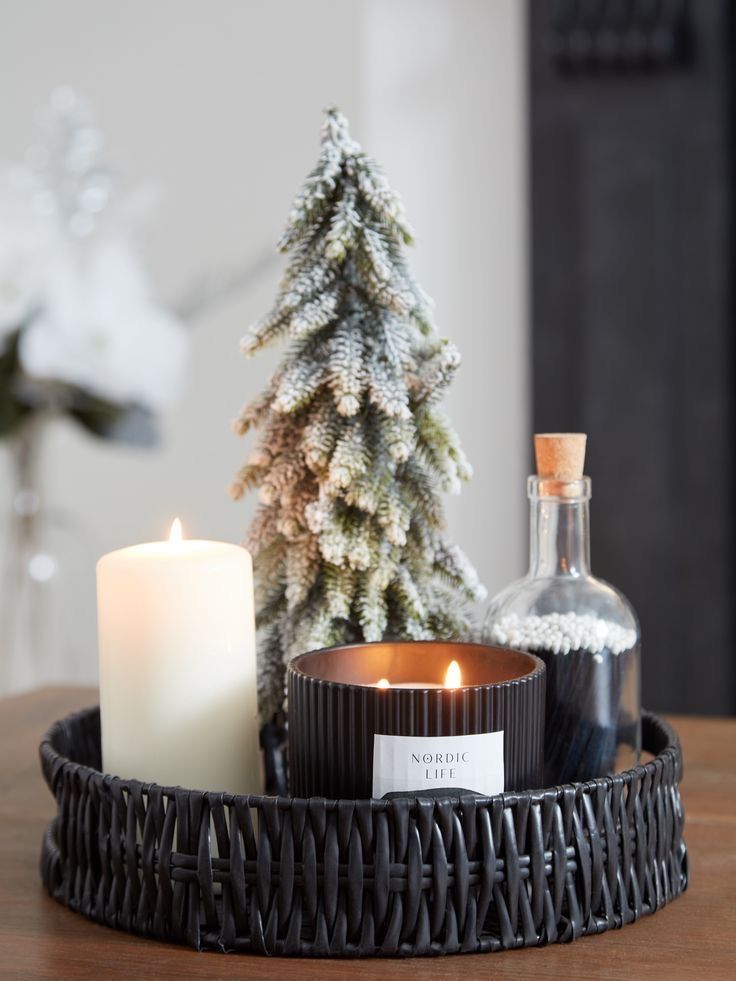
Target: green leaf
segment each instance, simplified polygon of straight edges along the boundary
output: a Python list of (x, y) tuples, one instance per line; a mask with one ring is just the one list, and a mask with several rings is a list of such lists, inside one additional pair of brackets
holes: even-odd
[(72, 403), (68, 410), (68, 414), (85, 429), (96, 437), (135, 446), (148, 447), (155, 445), (159, 438), (153, 414), (144, 408), (134, 405), (122, 406), (94, 396), (81, 390), (74, 390)]

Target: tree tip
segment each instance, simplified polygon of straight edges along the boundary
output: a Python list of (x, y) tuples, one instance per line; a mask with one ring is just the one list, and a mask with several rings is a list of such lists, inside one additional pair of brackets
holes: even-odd
[(347, 118), (335, 104), (329, 104), (324, 110), (325, 124), (335, 124), (340, 130), (347, 130), (348, 126), (348, 122)]
[(349, 123), (347, 118), (336, 105), (332, 104), (326, 107), (324, 111), (324, 120), (322, 128), (322, 138), (323, 142), (329, 142), (347, 144), (353, 144), (349, 132)]

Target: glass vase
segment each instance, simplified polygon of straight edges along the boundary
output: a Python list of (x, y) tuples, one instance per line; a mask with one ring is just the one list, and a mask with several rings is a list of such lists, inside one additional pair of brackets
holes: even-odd
[(40, 480), (40, 458), (46, 423), (44, 418), (31, 416), (8, 441), (10, 478), (9, 508), (6, 517), (2, 558), (0, 594), (0, 692), (9, 693), (27, 690), (47, 681), (57, 679), (64, 665), (64, 636), (60, 626), (59, 576), (61, 567), (55, 544), (52, 518), (44, 504)]

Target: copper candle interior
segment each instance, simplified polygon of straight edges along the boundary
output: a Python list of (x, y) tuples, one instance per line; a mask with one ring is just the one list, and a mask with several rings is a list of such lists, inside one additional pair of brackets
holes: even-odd
[(292, 662), (292, 670), (315, 679), (349, 685), (375, 685), (380, 678), (386, 678), (391, 685), (414, 683), (419, 691), (425, 683), (443, 685), (449, 664), (454, 660), (458, 662), (461, 672), (461, 687), (489, 685), (511, 681), (530, 675), (537, 667), (537, 659), (525, 653), (508, 649), (468, 643), (427, 641), (423, 642), (392, 642), (349, 645), (344, 647), (314, 651), (300, 656)]

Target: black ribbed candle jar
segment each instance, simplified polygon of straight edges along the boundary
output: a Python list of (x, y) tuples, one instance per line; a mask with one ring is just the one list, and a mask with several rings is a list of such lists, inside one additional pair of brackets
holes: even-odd
[[(503, 731), (504, 790), (524, 790), (542, 785), (545, 682), (544, 662), (530, 654), (480, 644), (428, 641), (357, 644), (309, 652), (292, 660), (288, 666), (289, 754), (290, 791), (296, 797), (365, 798), (372, 797), (374, 735), (433, 737), (463, 736)], [(422, 688), (422, 684), (444, 685), (447, 668), (455, 660), (461, 671), (461, 687)], [(378, 679), (388, 679), (392, 687), (378, 688)]]

